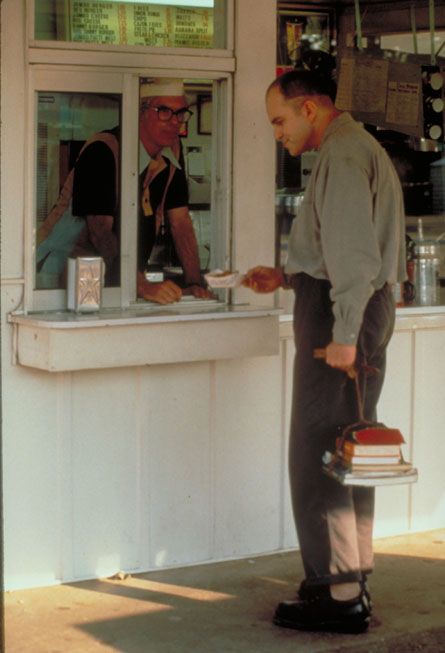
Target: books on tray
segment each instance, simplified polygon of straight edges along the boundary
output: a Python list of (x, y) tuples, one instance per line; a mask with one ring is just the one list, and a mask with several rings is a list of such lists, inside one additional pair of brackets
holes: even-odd
[(356, 486), (375, 486), (401, 484), (406, 484), (416, 482), (418, 477), (417, 469), (413, 468), (409, 463), (409, 467), (396, 470), (384, 470), (360, 472), (350, 470), (342, 465), (325, 464), (322, 469), (327, 475), (345, 485)]
[(349, 432), (347, 436), (338, 438), (336, 452), (326, 452), (323, 461), (323, 471), (330, 476), (345, 485), (364, 485), (371, 486), (404, 483), (411, 483), (417, 481), (417, 470), (409, 463), (404, 461), (401, 446), (405, 441), (399, 429), (388, 428), (383, 426), (372, 426)]

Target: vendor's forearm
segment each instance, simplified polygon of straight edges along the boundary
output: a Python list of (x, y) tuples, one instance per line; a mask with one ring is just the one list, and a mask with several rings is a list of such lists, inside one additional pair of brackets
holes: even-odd
[(173, 209), (169, 216), (170, 226), (175, 246), (175, 248), (183, 268), (185, 280), (187, 284), (199, 284), (201, 281), (201, 274), (198, 247), (198, 245), (192, 222), (187, 209)]
[(198, 285), (201, 281), (201, 274), (199, 260), (198, 249), (193, 242), (182, 242), (180, 246), (176, 246), (176, 250), (184, 271), (184, 277), (187, 284), (197, 283)]
[(87, 218), (89, 234), (91, 241), (98, 253), (103, 258), (105, 262), (109, 264), (115, 259), (119, 252), (119, 245), (117, 237), (113, 229), (114, 216), (94, 215), (88, 215)]

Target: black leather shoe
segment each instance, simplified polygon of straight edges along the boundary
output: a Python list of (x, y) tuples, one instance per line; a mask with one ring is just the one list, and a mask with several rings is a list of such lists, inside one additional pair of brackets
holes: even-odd
[(370, 612), (366, 597), (362, 594), (355, 599), (344, 601), (338, 601), (331, 598), (321, 598), (303, 601), (288, 601), (280, 603), (275, 611), (274, 623), (279, 626), (301, 630), (338, 632), (345, 633), (361, 633), (368, 629), (370, 621)]
[(297, 594), (298, 599), (304, 601), (311, 600), (315, 600), (323, 598), (330, 598), (330, 587), (328, 584), (312, 585), (307, 584), (306, 580), (302, 580), (300, 584), (298, 589)]
[(370, 613), (372, 613), (373, 608), (373, 604), (370, 593), (369, 588), (366, 577), (365, 577), (363, 581), (361, 583), (362, 591), (367, 600)]
[[(309, 600), (314, 600), (331, 597), (330, 591), (330, 587), (328, 584), (314, 585), (308, 585), (306, 580), (302, 580), (297, 591), (297, 598), (304, 601)], [(373, 607), (366, 576), (360, 583), (362, 591), (366, 598), (368, 603), (368, 608), (371, 614)]]

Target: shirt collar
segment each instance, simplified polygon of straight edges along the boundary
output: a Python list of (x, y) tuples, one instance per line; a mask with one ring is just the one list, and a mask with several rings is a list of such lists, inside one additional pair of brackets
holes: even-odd
[(326, 129), (321, 140), (320, 148), (328, 138), (344, 125), (354, 122), (354, 120), (349, 112), (345, 112), (340, 113), (336, 118), (334, 118), (331, 122)]
[[(142, 172), (149, 164), (153, 157), (150, 156), (143, 145), (140, 142), (139, 153), (139, 171)], [(162, 149), (160, 154), (171, 162), (176, 168), (181, 169), (181, 165), (170, 147), (166, 147)]]

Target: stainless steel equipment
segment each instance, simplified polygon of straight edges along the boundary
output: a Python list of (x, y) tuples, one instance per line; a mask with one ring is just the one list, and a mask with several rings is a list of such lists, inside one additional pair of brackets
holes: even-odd
[(415, 245), (415, 257), (414, 261), (415, 267), (415, 272), (414, 276), (415, 280), (416, 298), (417, 303), (424, 306), (435, 305), (439, 303), (439, 293), (440, 281), (439, 281), (440, 267), (439, 244), (427, 241), (421, 241)]

